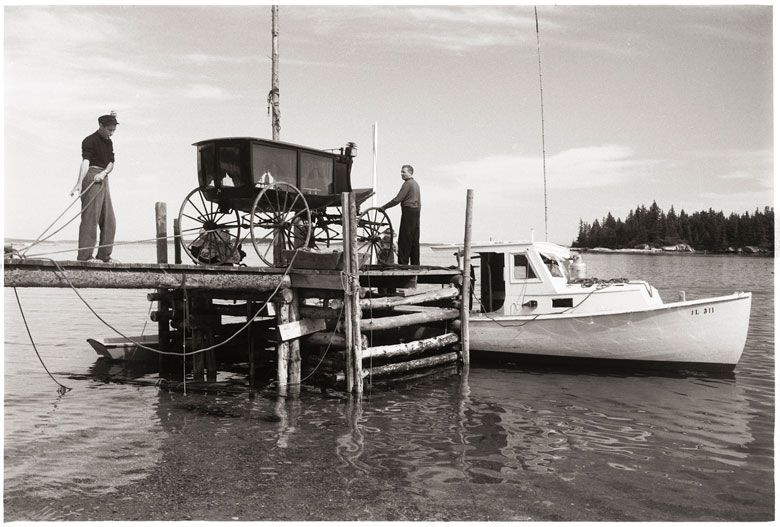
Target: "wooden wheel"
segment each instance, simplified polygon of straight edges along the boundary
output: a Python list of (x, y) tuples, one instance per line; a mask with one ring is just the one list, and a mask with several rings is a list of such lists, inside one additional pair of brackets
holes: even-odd
[(253, 245), (260, 259), (268, 266), (282, 266), (282, 252), (308, 247), (312, 229), (311, 212), (304, 196), (294, 185), (283, 182), (275, 182), (264, 187), (255, 199), (251, 211), (250, 232)]
[(180, 208), (178, 219), (180, 232), (178, 240), (184, 250), (195, 263), (204, 264), (220, 265), (240, 262), (242, 255), (239, 248), (240, 242), (240, 220), (238, 212), (229, 209), (221, 211), (218, 204), (207, 200), (201, 188), (196, 188), (187, 195)]
[(369, 253), (368, 263), (377, 263), (381, 265), (386, 265), (394, 263), (393, 242), (393, 232), (392, 225), (388, 216), (385, 211), (379, 208), (370, 208), (359, 215), (357, 223), (357, 240), (359, 253)]

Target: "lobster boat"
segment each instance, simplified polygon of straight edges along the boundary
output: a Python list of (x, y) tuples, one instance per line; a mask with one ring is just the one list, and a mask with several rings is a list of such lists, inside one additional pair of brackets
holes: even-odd
[[(679, 301), (664, 303), (655, 287), (644, 281), (623, 279), (603, 280), (587, 277), (586, 266), (579, 255), (551, 242), (492, 242), (472, 244), (472, 279), (475, 284), (470, 306), (469, 325), (470, 348), (475, 359), (482, 354), (499, 353), (536, 361), (578, 364), (604, 360), (644, 367), (668, 369), (732, 370), (740, 359), (746, 342), (752, 298), (751, 292), (736, 292), (730, 295), (706, 299), (686, 300), (683, 292)], [(453, 250), (454, 246), (433, 246), (434, 250)]]

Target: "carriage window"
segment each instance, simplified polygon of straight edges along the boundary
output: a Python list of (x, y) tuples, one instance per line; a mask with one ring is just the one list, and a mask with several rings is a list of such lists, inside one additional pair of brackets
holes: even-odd
[(528, 279), (533, 279), (537, 277), (532, 267), (525, 254), (515, 254), (513, 257), (513, 278), (521, 280)]
[(265, 184), (277, 181), (287, 182), (297, 186), (297, 156), (295, 150), (271, 147), (258, 144), (252, 144), (252, 180), (253, 184)]
[(217, 181), (224, 185), (231, 186), (240, 186), (241, 178), (241, 148), (238, 146), (220, 146), (218, 156), (219, 166), (217, 174), (215, 174)]
[(301, 182), (301, 189), (304, 194), (332, 194), (333, 170), (333, 162), (332, 158), (302, 152), (300, 156)]
[(198, 173), (200, 186), (205, 187), (213, 183), (215, 174), (215, 158), (214, 156), (215, 150), (213, 145), (207, 145), (200, 148), (198, 152)]

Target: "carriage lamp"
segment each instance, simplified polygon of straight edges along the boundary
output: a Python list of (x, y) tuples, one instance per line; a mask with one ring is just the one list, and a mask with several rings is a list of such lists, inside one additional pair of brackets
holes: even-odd
[(346, 155), (347, 157), (351, 157), (353, 158), (357, 156), (357, 145), (353, 142), (348, 142), (346, 146)]

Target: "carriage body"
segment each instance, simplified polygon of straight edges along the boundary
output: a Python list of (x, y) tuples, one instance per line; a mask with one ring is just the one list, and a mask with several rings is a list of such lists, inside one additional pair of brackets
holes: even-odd
[[(351, 173), (353, 159), (356, 154), (356, 147), (351, 143), (336, 152), (329, 152), (293, 144), (248, 137), (235, 137), (206, 140), (194, 144), (197, 148), (198, 182), (207, 200), (219, 203), (222, 207), (249, 212), (258, 193), (266, 186), (275, 182), (289, 183), (299, 189), (311, 209), (319, 209), (340, 205), (342, 192), (352, 192)], [(359, 189), (358, 201), (364, 201), (373, 193), (372, 189)]]
[[(294, 144), (249, 137), (227, 137), (194, 142), (197, 152), (198, 187), (187, 196), (180, 210), (179, 221), (182, 232), (179, 238), (185, 250), (196, 263), (219, 264), (236, 264), (243, 258), (242, 243), (249, 239), (263, 262), (269, 265), (280, 265), (280, 255), (284, 250), (304, 248), (314, 249), (326, 247), (341, 240), (341, 212), (342, 192), (353, 192), (358, 206), (374, 194), (373, 189), (353, 189), (351, 182), (352, 164), (358, 150), (353, 142), (335, 151), (324, 151)], [(392, 228), (386, 215), (380, 209), (369, 209), (371, 218), (362, 216), (358, 224), (372, 231), (364, 236), (376, 241), (381, 226), (382, 235), (386, 242), (388, 231), (392, 241)]]

